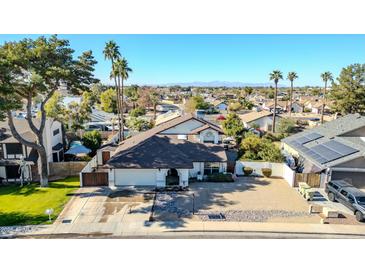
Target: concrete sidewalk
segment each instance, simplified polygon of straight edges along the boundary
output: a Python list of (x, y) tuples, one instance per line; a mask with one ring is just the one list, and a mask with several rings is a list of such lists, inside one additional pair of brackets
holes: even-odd
[(17, 232), (0, 235), (4, 237), (35, 236), (39, 237), (51, 235), (56, 238), (70, 238), (82, 236), (98, 236), (102, 238), (127, 237), (132, 238), (134, 237), (139, 238), (165, 237), (170, 238), (179, 237), (183, 235), (187, 237), (192, 236), (199, 236), (220, 235), (224, 238), (228, 238), (232, 235), (239, 233), (270, 233), (283, 234), (292, 235), (294, 239), (296, 234), (308, 235), (309, 239), (313, 235), (324, 235), (330, 239), (332, 234), (334, 238), (342, 237), (365, 238), (365, 227), (362, 225), (339, 225), (317, 224), (272, 223), (246, 222), (186, 222), (182, 224), (178, 222), (146, 222), (132, 215), (135, 220), (121, 223), (109, 223), (88, 225), (76, 224), (67, 224), (57, 223), (50, 225), (35, 226), (37, 229), (33, 230), (29, 229), (21, 232)]

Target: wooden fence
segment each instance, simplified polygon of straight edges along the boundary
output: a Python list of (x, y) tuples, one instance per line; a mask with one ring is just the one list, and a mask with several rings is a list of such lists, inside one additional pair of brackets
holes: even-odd
[(296, 173), (295, 176), (295, 182), (294, 186), (297, 187), (299, 182), (304, 182), (308, 184), (309, 186), (314, 187), (320, 187), (320, 184), (321, 178), (320, 174), (310, 173)]

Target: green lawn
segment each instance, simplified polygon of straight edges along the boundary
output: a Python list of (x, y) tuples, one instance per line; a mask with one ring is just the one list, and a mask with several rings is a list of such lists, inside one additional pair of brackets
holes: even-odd
[(19, 225), (41, 224), (48, 222), (48, 217), (44, 213), (47, 208), (53, 208), (54, 212), (52, 219), (54, 220), (62, 210), (67, 201), (71, 198), (71, 193), (79, 187), (79, 177), (68, 177), (68, 178), (50, 183), (49, 188), (41, 188), (36, 184), (27, 185), (23, 187), (17, 186), (4, 186), (0, 187), (0, 226)]

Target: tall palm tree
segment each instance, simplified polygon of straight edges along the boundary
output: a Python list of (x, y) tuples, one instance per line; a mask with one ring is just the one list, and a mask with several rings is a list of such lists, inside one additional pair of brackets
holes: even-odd
[(155, 122), (156, 118), (156, 108), (159, 101), (159, 96), (157, 92), (155, 91), (154, 91), (150, 93), (150, 97), (149, 95), (153, 108), (153, 119)]
[(120, 105), (121, 114), (122, 120), (121, 118), (122, 124), (122, 141), (124, 138), (124, 81), (128, 79), (129, 77), (129, 73), (133, 72), (133, 71), (128, 65), (128, 61), (124, 58), (118, 58), (115, 63), (116, 69), (118, 76), (118, 81), (122, 80), (121, 81), (121, 92), (120, 96), (121, 100), (121, 107)]
[(118, 116), (119, 136), (119, 140), (123, 139), (122, 138), (121, 131), (121, 120), (120, 99), (120, 92), (118, 88), (117, 79), (117, 78), (113, 72), (115, 69), (115, 61), (120, 58), (121, 54), (120, 55), (119, 46), (112, 40), (108, 42), (105, 45), (103, 52), (105, 59), (110, 60), (112, 65), (112, 71), (111, 76), (114, 80), (115, 88), (117, 95), (117, 112)]
[(298, 76), (296, 72), (289, 72), (287, 76), (287, 81), (288, 79), (291, 83), (291, 87), (289, 95), (289, 116), (291, 116), (292, 108), (293, 92), (293, 84), (294, 80), (298, 78)]
[(322, 81), (324, 82), (323, 100), (322, 103), (321, 118), (321, 122), (323, 125), (324, 121), (324, 113), (325, 103), (325, 99), (327, 88), (328, 81), (333, 81), (333, 77), (331, 72), (328, 71), (321, 74)]
[(275, 84), (275, 89), (274, 104), (273, 117), (273, 121), (272, 132), (275, 133), (276, 119), (277, 98), (278, 87), (278, 83), (280, 79), (281, 81), (283, 78), (282, 72), (278, 70), (275, 70), (269, 74), (270, 78), (270, 80), (273, 80)]

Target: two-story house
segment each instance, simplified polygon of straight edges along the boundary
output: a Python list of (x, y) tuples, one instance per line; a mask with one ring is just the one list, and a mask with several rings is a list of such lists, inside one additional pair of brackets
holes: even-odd
[[(12, 134), (7, 121), (2, 121), (0, 124), (0, 180), (13, 181), (18, 180), (20, 176), (19, 169), (19, 164), (21, 159), (25, 159), (27, 163), (31, 166), (32, 174), (32, 178), (36, 179), (38, 175), (37, 165), (38, 157), (37, 151), (18, 142)], [(43, 135), (43, 140), (47, 154), (48, 162), (56, 162), (63, 161), (64, 157), (64, 150), (62, 128), (61, 122), (51, 119), (47, 119)], [(34, 143), (37, 139), (36, 136), (29, 127), (29, 125), (26, 119), (20, 119), (14, 118), (14, 124), (16, 129), (23, 138)], [(39, 127), (40, 123), (40, 119), (33, 119), (35, 126)]]

